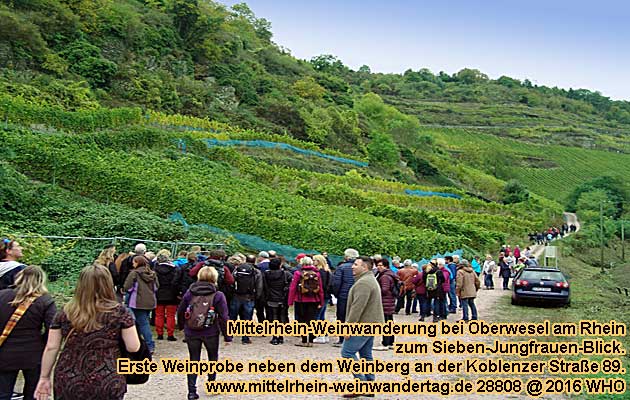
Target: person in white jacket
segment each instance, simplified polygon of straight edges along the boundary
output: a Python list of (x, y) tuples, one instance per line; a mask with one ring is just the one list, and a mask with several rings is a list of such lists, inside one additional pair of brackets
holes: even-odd
[(496, 269), (496, 264), (491, 255), (487, 255), (483, 265), (484, 281), (485, 286), (487, 290), (494, 290), (493, 275)]

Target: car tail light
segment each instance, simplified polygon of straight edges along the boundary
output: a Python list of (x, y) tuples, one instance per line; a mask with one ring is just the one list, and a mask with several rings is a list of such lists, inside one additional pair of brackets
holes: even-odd
[(561, 288), (569, 288), (569, 283), (567, 282), (557, 282), (555, 285), (556, 287)]
[(517, 286), (526, 286), (530, 283), (528, 281), (524, 280), (517, 280), (516, 285)]

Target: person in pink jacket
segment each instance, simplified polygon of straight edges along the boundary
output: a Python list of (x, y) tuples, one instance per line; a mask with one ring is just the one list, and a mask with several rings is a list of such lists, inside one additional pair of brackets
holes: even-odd
[[(298, 322), (307, 324), (316, 319), (318, 311), (324, 304), (324, 292), (319, 271), (313, 264), (313, 260), (309, 257), (305, 257), (300, 260), (302, 266), (300, 270), (295, 271), (289, 290), (288, 297), (288, 306), (295, 304), (296, 318)], [(311, 334), (309, 337), (302, 335), (302, 341), (296, 344), (296, 346), (307, 347), (312, 347), (315, 336)]]

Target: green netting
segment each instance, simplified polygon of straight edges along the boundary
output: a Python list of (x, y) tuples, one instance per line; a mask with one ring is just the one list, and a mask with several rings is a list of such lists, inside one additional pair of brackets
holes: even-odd
[[(242, 233), (232, 232), (206, 224), (201, 224), (189, 225), (181, 213), (176, 212), (169, 216), (169, 220), (181, 223), (185, 228), (194, 227), (205, 229), (216, 234), (235, 237), (243, 246), (260, 251), (274, 250), (279, 254), (285, 256), (288, 260), (293, 259), (300, 253), (315, 254), (320, 254), (320, 251), (297, 248), (287, 245), (285, 245), (263, 239), (257, 236)], [(420, 265), (424, 265), (434, 258), (441, 258), (447, 255), (457, 255), (462, 256), (463, 252), (460, 248), (452, 252), (439, 253), (434, 255), (428, 259), (412, 260)], [(328, 254), (333, 266), (343, 261), (343, 256)]]

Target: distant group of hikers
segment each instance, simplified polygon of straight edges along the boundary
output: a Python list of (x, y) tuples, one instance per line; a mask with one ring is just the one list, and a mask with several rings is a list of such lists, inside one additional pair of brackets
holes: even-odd
[[(227, 322), (231, 319), (251, 320), (255, 310), (257, 321), (289, 322), (289, 307), (294, 306), (294, 319), (303, 323), (326, 318), (326, 305), (336, 302), (336, 319), (342, 322), (387, 322), (404, 308), (407, 315), (417, 313), (421, 322), (431, 315), (434, 322), (444, 319), (461, 307), (463, 321), (479, 318), (474, 300), (481, 285), (479, 277), (483, 272), (487, 289), (493, 289), (492, 279), (496, 266), (489, 255), (482, 264), (478, 255), (470, 262), (455, 255), (434, 259), (422, 266), (396, 257), (391, 260), (379, 255), (367, 257), (350, 248), (345, 250), (343, 261), (334, 267), (326, 254), (300, 254), (290, 263), (273, 251), (261, 251), (257, 256), (238, 253), (228, 256), (222, 248), (203, 253), (199, 247), (180, 252), (174, 260), (167, 249), (151, 254), (143, 243), (138, 243), (132, 252), (117, 255), (115, 246), (107, 246), (93, 263), (81, 271), (72, 300), (59, 312), (46, 288), (46, 275), (40, 267), (20, 265), (21, 247), (17, 241), (4, 238), (0, 248), (0, 310), (0, 326), (5, 326), (0, 342), (0, 400), (10, 398), (19, 370), (24, 374), (24, 398), (48, 399), (52, 392), (50, 376), (55, 365), (54, 398), (73, 399), (122, 399), (126, 391), (126, 377), (116, 373), (114, 360), (124, 353), (151, 355), (156, 347), (150, 321), (152, 313), (158, 340), (176, 341), (175, 328), (183, 329), (190, 360), (199, 360), (204, 346), (210, 361), (217, 361), (220, 335), (228, 345), (234, 339), (227, 334)], [(393, 350), (394, 336), (382, 338), (381, 346), (373, 346), (374, 337), (341, 337), (333, 345), (341, 348), (341, 357), (371, 359), (372, 350)], [(520, 261), (511, 261), (520, 250), (517, 245), (514, 250), (503, 247), (499, 257), (499, 270), (519, 268)], [(328, 337), (317, 337), (303, 337), (294, 345), (306, 347), (328, 342)], [(197, 399), (196, 375), (188, 375), (188, 399)], [(271, 337), (271, 345), (284, 344), (284, 337)], [(248, 337), (241, 337), (242, 344), (252, 343)], [(361, 379), (375, 379), (371, 375), (357, 376)]]
[(533, 232), (528, 234), (529, 240), (532, 244), (547, 245), (554, 240), (560, 238), (560, 239), (568, 233), (572, 233), (576, 232), (577, 228), (576, 224), (569, 224), (563, 223), (560, 228), (554, 226), (540, 232)]

